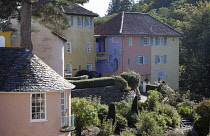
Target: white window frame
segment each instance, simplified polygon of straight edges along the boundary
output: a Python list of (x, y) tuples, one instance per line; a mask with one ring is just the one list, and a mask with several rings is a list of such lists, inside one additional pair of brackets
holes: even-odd
[(158, 64), (160, 64), (164, 63), (164, 55), (158, 55)]
[(87, 64), (87, 69), (88, 71), (92, 71), (92, 64)]
[(158, 45), (164, 45), (164, 37), (158, 37)]
[(85, 19), (85, 23), (86, 27), (90, 27), (91, 22), (89, 21), (91, 20), (90, 17), (86, 17)]
[(118, 43), (118, 37), (117, 36), (113, 36), (112, 39), (112, 43)]
[[(30, 96), (30, 116), (31, 122), (40, 122), (47, 121), (46, 118), (46, 93), (31, 93)], [(40, 115), (40, 114), (44, 115), (43, 119)], [(35, 107), (36, 111), (34, 112), (33, 110)], [(37, 116), (36, 118), (35, 116), (36, 114)], [(39, 119), (38, 116), (40, 117)]]
[(65, 75), (72, 75), (72, 66), (69, 62), (66, 66), (66, 71)]
[(78, 26), (81, 27), (82, 27), (82, 17), (78, 17)]
[(67, 110), (66, 106), (67, 108), (66, 103), (66, 91), (62, 91), (61, 93), (60, 91), (61, 97), (61, 116), (65, 116), (67, 112)]
[(91, 51), (91, 46), (90, 42), (87, 42), (86, 45), (86, 49), (87, 53), (90, 53)]
[(150, 45), (150, 37), (144, 37), (144, 45)]
[(72, 46), (71, 42), (67, 42), (67, 53), (72, 53)]
[(132, 37), (129, 37), (128, 42), (129, 42), (129, 46), (132, 46)]

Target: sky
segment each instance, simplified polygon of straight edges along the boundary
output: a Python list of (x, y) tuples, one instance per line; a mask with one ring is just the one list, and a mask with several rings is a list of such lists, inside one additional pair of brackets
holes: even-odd
[(110, 0), (89, 0), (89, 3), (84, 4), (83, 7), (95, 13), (96, 13), (101, 17), (105, 16), (106, 13), (107, 15), (108, 4), (109, 6)]

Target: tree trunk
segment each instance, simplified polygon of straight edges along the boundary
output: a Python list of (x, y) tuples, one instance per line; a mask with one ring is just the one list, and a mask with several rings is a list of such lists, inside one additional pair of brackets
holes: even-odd
[(20, 47), (22, 47), (28, 49), (32, 51), (33, 49), (33, 47), (31, 39), (31, 4), (28, 4), (24, 1), (26, 0), (22, 0), (21, 18), (20, 25), (20, 34), (21, 38), (20, 43)]

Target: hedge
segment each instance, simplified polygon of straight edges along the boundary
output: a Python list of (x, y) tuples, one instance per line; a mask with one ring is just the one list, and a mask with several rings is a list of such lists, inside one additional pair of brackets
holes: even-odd
[(96, 78), (83, 80), (77, 80), (73, 81), (75, 80), (68, 81), (71, 83), (75, 85), (76, 86), (75, 89), (79, 89), (90, 88), (95, 88), (100, 87), (111, 86), (116, 85), (115, 80), (114, 78), (110, 77), (104, 77), (100, 78)]
[(113, 77), (115, 80), (117, 86), (119, 87), (120, 91), (129, 91), (128, 88), (128, 84), (126, 80), (120, 76), (113, 76)]
[(87, 75), (82, 75), (84, 76), (72, 77), (67, 77), (64, 79), (69, 80), (79, 80), (88, 79), (89, 76)]
[(140, 82), (141, 78), (140, 75), (133, 71), (128, 71), (130, 72), (124, 72), (121, 74), (119, 75), (123, 78), (128, 82), (128, 86), (132, 87), (131, 88), (131, 89), (135, 89), (139, 87), (140, 86)]

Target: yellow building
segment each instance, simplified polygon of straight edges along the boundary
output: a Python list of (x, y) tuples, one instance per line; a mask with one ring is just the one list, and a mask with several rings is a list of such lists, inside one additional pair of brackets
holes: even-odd
[(80, 6), (74, 6), (73, 8), (63, 7), (63, 11), (69, 16), (69, 23), (70, 27), (66, 30), (63, 31), (63, 36), (67, 38), (67, 42), (65, 46), (64, 52), (64, 63), (65, 75), (66, 77), (71, 76), (75, 76), (75, 75), (78, 71), (83, 70), (95, 71), (96, 52), (95, 49), (94, 28), (93, 22), (94, 18), (98, 16), (98, 15)]
[(12, 35), (14, 31), (15, 31), (17, 30), (8, 26), (2, 25), (2, 27), (0, 27), (0, 47), (11, 47), (11, 43), (14, 39), (16, 36), (14, 35)]

